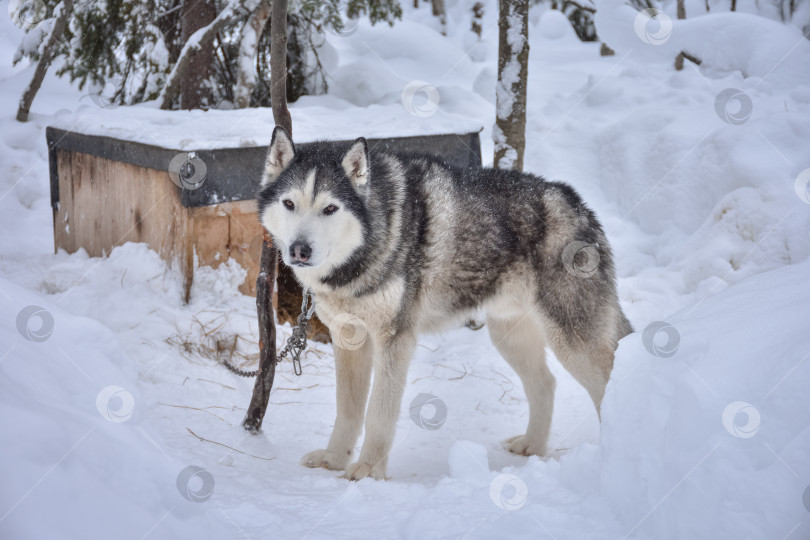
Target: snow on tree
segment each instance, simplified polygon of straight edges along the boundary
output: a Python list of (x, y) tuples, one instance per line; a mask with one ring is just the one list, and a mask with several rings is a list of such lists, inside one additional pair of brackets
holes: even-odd
[(172, 108), (173, 103), (181, 90), (184, 80), (194, 75), (194, 68), (198, 66), (196, 60), (198, 53), (203, 53), (209, 49), (218, 32), (255, 8), (258, 0), (231, 0), (209, 24), (200, 28), (188, 37), (160, 95), (159, 99), (161, 109), (167, 109)]
[(579, 38), (583, 41), (593, 41), (597, 39), (596, 31), (593, 19), (596, 10), (592, 0), (539, 0), (542, 2), (550, 2), (550, 7), (561, 11), (568, 19)]
[(495, 144), (494, 163), (495, 168), (522, 170), (525, 144), (526, 104), (529, 46), (528, 35), (528, 0), (499, 0), (499, 44), (498, 77), (496, 88), (496, 123), (493, 129), (493, 139)]
[[(23, 46), (15, 56), (15, 63), (26, 53), (38, 56), (38, 62), (31, 82), (24, 92), (18, 108), (16, 119), (21, 122), (27, 121), (33, 100), (41, 85), (48, 68), (54, 58), (58, 42), (64, 32), (73, 9), (73, 0), (65, 0), (59, 4), (54, 12), (54, 18), (46, 23), (35, 28), (32, 36), (33, 40), (24, 41)], [(33, 45), (38, 42), (42, 44), (41, 49), (39, 45)]]
[[(180, 106), (184, 109), (196, 109), (212, 105), (213, 95), (211, 86), (206, 84), (212, 71), (214, 44), (212, 40), (199, 44), (199, 48), (189, 51), (188, 66), (184, 71), (180, 84)], [(186, 44), (195, 32), (211, 24), (217, 16), (217, 10), (214, 0), (197, 0), (193, 1), (183, 2), (182, 17), (182, 39)]]
[[(73, 0), (73, 12), (51, 50), (51, 58), (61, 58), (59, 76), (67, 75), (83, 90), (87, 85), (94, 100), (105, 105), (138, 103), (158, 99), (162, 108), (193, 107), (227, 107), (238, 100), (240, 106), (270, 106), (270, 25), (262, 9), (269, 11), (270, 0), (205, 0), (209, 12), (200, 14), (201, 5), (187, 0)], [(373, 24), (382, 21), (391, 24), (403, 14), (398, 0), (303, 0), (291, 6), (288, 15), (290, 42), (287, 83), (288, 99), (294, 102), (301, 94), (325, 92), (326, 79), (317, 52), (327, 28), (342, 28), (344, 17), (355, 18), (366, 13)], [(22, 2), (14, 16), (25, 23), (26, 33), (14, 59), (16, 64), (24, 59), (39, 63), (42, 47), (54, 28), (59, 0), (38, 0), (34, 2)], [(186, 13), (187, 7), (193, 19), (190, 24)], [(95, 99), (103, 88), (103, 99)], [(31, 5), (39, 11), (30, 14)]]
[[(170, 56), (165, 40), (157, 5), (152, 1), (121, 0), (105, 2), (87, 0), (80, 2), (72, 2), (73, 8), (64, 28), (55, 41), (52, 51), (53, 58), (61, 57), (63, 61), (57, 75), (68, 75), (72, 81), (77, 81), (80, 89), (88, 85), (97, 89), (106, 86), (112, 87), (112, 95), (104, 98), (117, 103), (129, 103), (154, 99), (163, 83)], [(52, 17), (28, 29), (14, 58), (15, 64), (27, 58), (32, 61), (39, 61), (39, 47), (56, 19)], [(63, 3), (46, 0), (42, 3), (47, 13), (56, 13)]]
[(256, 86), (257, 72), (255, 65), (260, 39), (271, 12), (271, 0), (261, 0), (249, 17), (242, 32), (237, 60), (237, 80), (234, 89), (234, 104), (236, 108), (246, 108), (250, 106), (250, 99)]

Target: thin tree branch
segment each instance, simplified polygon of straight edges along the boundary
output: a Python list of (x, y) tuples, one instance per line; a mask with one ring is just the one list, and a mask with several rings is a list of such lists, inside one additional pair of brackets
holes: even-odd
[(275, 457), (267, 458), (258, 456), (244, 452), (228, 445), (201, 437), (192, 431), (190, 428), (186, 427), (187, 431), (199, 440), (203, 442), (207, 442), (218, 445), (247, 456), (262, 460), (270, 461), (275, 459)]
[(40, 88), (49, 67), (53, 60), (56, 51), (57, 45), (66, 27), (73, 10), (73, 0), (65, 0), (55, 9), (58, 13), (52, 30), (41, 53), (31, 81), (29, 85), (24, 92), (19, 104), (16, 119), (20, 122), (27, 122), (31, 106), (34, 99)]

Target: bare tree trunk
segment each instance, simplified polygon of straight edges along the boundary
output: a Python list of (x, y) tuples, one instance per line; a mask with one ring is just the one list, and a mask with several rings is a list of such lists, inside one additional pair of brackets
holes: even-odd
[(736, 4), (737, 4), (736, 0), (731, 0), (730, 12), (731, 11), (733, 12), (736, 11)]
[(432, 14), (438, 17), (441, 25), (441, 34), (447, 36), (447, 18), (446, 11), (445, 0), (431, 0), (432, 10)]
[(705, 6), (707, 14), (709, 11), (710, 13), (710, 0), (705, 0)]
[[(242, 425), (249, 431), (259, 431), (265, 414), (274, 378), (277, 360), (275, 341), (276, 334), (272, 298), (275, 280), (275, 267), (277, 260), (277, 252), (268, 233), (265, 232), (261, 255), (260, 272), (257, 282), (257, 309), (259, 324), (260, 365), (250, 404)], [(271, 30), (271, 103), (275, 124), (282, 127), (292, 136), (292, 125), (286, 99), (287, 13), (287, 0), (273, 0)]]
[(526, 104), (529, 47), (528, 34), (528, 18), (529, 4), (528, 0), (499, 0), (499, 43), (498, 80), (496, 90), (496, 124), (493, 131), (493, 137), (495, 145), (494, 164), (495, 168), (522, 170), (525, 144)]
[(682, 20), (682, 19), (686, 19), (685, 0), (677, 0), (677, 19)]
[(206, 45), (211, 45), (216, 35), (221, 29), (235, 21), (242, 13), (243, 0), (232, 0), (216, 17), (209, 25), (199, 29), (188, 38), (179, 55), (178, 59), (169, 75), (159, 98), (161, 109), (170, 109), (174, 100), (180, 91), (183, 80), (192, 75), (193, 66), (192, 62), (193, 54)]
[(19, 103), (16, 118), (18, 122), (27, 122), (31, 106), (34, 99), (40, 88), (47, 71), (53, 59), (57, 45), (67, 25), (73, 10), (73, 0), (64, 0), (61, 4), (61, 12), (57, 6), (58, 13), (53, 28), (41, 53), (31, 81), (25, 91)]
[(249, 18), (245, 25), (240, 43), (237, 66), (237, 79), (234, 91), (236, 108), (246, 108), (250, 106), (250, 100), (256, 84), (255, 60), (257, 53), (258, 45), (266, 24), (269, 19), (271, 10), (271, 0), (261, 0)]
[(287, 0), (274, 0), (272, 7), (271, 38), (271, 105), (275, 124), (284, 128), (292, 139), (293, 136), (291, 118), (287, 105), (286, 94), (287, 67), (286, 63), (287, 49)]
[[(686, 19), (685, 0), (677, 0), (677, 19), (681, 20)], [(675, 60), (675, 69), (679, 71), (683, 69), (684, 63), (684, 53), (680, 52)]]
[[(189, 51), (188, 68), (180, 83), (180, 107), (187, 110), (200, 108), (204, 105), (210, 103), (211, 89), (206, 87), (205, 82), (209, 79), (213, 57), (213, 39), (200, 43), (197, 49)], [(210, 25), (216, 18), (216, 7), (213, 0), (184, 0), (182, 11), (182, 37), (184, 45), (195, 32)]]

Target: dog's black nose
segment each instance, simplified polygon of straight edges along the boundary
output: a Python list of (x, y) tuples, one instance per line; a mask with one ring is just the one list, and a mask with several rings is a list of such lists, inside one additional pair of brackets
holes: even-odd
[(290, 257), (293, 262), (306, 262), (310, 258), (312, 251), (311, 247), (307, 242), (296, 241), (290, 246), (289, 251)]

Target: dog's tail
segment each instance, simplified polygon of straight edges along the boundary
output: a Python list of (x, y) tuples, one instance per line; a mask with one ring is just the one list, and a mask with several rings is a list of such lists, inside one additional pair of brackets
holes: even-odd
[(634, 332), (633, 327), (621, 309), (619, 307), (621, 318), (618, 325), (618, 336), (617, 340), (619, 340)]

